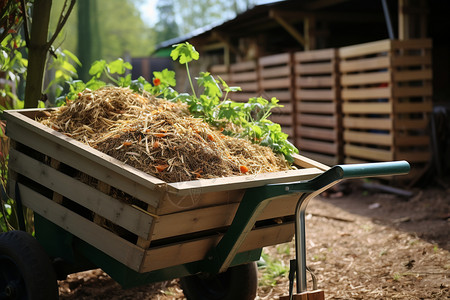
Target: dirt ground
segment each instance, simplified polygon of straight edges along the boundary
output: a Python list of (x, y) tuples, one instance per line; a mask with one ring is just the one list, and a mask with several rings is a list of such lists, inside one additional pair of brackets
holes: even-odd
[[(450, 188), (440, 185), (406, 191), (413, 193), (407, 197), (364, 187), (362, 181), (351, 181), (339, 186), (335, 190), (317, 197), (309, 204), (307, 212), (307, 264), (318, 277), (318, 288), (324, 290), (327, 299), (450, 299)], [(160, 299), (164, 300), (185, 298), (177, 280), (153, 284), (128, 290), (124, 290), (106, 274), (101, 269), (69, 275), (67, 280), (59, 282), (61, 299)], [(275, 299), (288, 293), (288, 280), (286, 274), (276, 278), (276, 285), (259, 285), (257, 299)], [(264, 248), (264, 251), (288, 266), (295, 253), (293, 243)], [(264, 270), (260, 269), (259, 276), (264, 276)], [(307, 289), (313, 289), (310, 281)]]

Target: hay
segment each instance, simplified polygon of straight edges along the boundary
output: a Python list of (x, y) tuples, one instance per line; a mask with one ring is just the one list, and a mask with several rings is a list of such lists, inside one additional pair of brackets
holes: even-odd
[(39, 121), (43, 124), (61, 132), (125, 163), (167, 182), (177, 182), (203, 178), (225, 177), (243, 174), (247, 175), (288, 170), (290, 166), (281, 155), (274, 154), (270, 148), (254, 144), (247, 140), (225, 136), (221, 131), (190, 115), (185, 105), (156, 98), (148, 94), (141, 96), (126, 88), (108, 87), (93, 91), (87, 90), (76, 100), (56, 110), (48, 112), (48, 117)]

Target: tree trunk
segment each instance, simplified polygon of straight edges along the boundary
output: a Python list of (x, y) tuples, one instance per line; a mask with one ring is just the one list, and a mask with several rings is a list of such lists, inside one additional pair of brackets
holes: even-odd
[(25, 92), (25, 108), (33, 108), (37, 107), (38, 103), (42, 96), (44, 72), (49, 48), (48, 43), (48, 31), (51, 7), (52, 5), (52, 0), (35, 0), (33, 6), (33, 13), (29, 47), (28, 63), (28, 67)]

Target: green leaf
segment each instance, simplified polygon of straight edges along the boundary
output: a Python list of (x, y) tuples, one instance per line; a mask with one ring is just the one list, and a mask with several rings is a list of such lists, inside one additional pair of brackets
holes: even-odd
[(203, 94), (208, 96), (212, 98), (217, 97), (222, 97), (222, 92), (219, 86), (212, 75), (208, 72), (201, 72), (200, 75), (201, 76), (197, 78), (198, 85), (204, 87), (204, 92)]
[(90, 75), (95, 77), (96, 78), (100, 78), (101, 74), (102, 74), (106, 67), (106, 61), (104, 60), (98, 60), (94, 62), (93, 62), (89, 70), (89, 73)]
[(175, 62), (178, 58), (180, 64), (184, 64), (188, 63), (193, 60), (198, 60), (199, 58), (199, 53), (195, 50), (194, 46), (190, 44), (186, 41), (185, 43), (174, 45), (174, 49), (172, 50), (170, 55)]
[(124, 62), (122, 58), (118, 58), (117, 60), (113, 61), (107, 65), (110, 73), (113, 74), (124, 74), (127, 68), (128, 70), (132, 69), (132, 67), (128, 62)]
[(79, 61), (78, 57), (68, 50), (63, 50), (62, 52), (75, 62), (78, 66), (82, 66), (81, 62)]
[(155, 78), (157, 78), (161, 80), (161, 84), (165, 84), (169, 86), (176, 86), (175, 72), (166, 68), (160, 72), (158, 71), (153, 72), (154, 79)]

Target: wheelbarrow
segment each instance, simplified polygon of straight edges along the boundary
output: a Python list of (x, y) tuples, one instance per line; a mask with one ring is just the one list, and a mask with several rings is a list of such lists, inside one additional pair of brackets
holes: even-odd
[[(140, 171), (39, 123), (35, 119), (43, 115), (43, 109), (5, 111), (4, 116), (7, 122), (7, 136), (11, 139), (8, 194), (15, 200), (20, 212), (23, 205), (34, 212), (35, 238), (22, 231), (11, 231), (0, 235), (0, 299), (58, 299), (57, 279), (64, 279), (68, 274), (99, 267), (125, 288), (178, 278), (188, 299), (252, 299), (256, 296), (257, 278), (256, 263), (260, 258), (263, 247), (292, 241), (295, 235), (296, 251), (292, 274), (296, 273), (297, 294), (307, 293), (305, 230), (305, 209), (311, 199), (343, 179), (402, 174), (409, 172), (409, 164), (404, 161), (348, 165), (329, 167), (300, 155), (295, 156), (294, 163), (298, 169), (281, 172), (174, 183), (167, 183)], [(295, 296), (291, 288), (290, 295)]]

